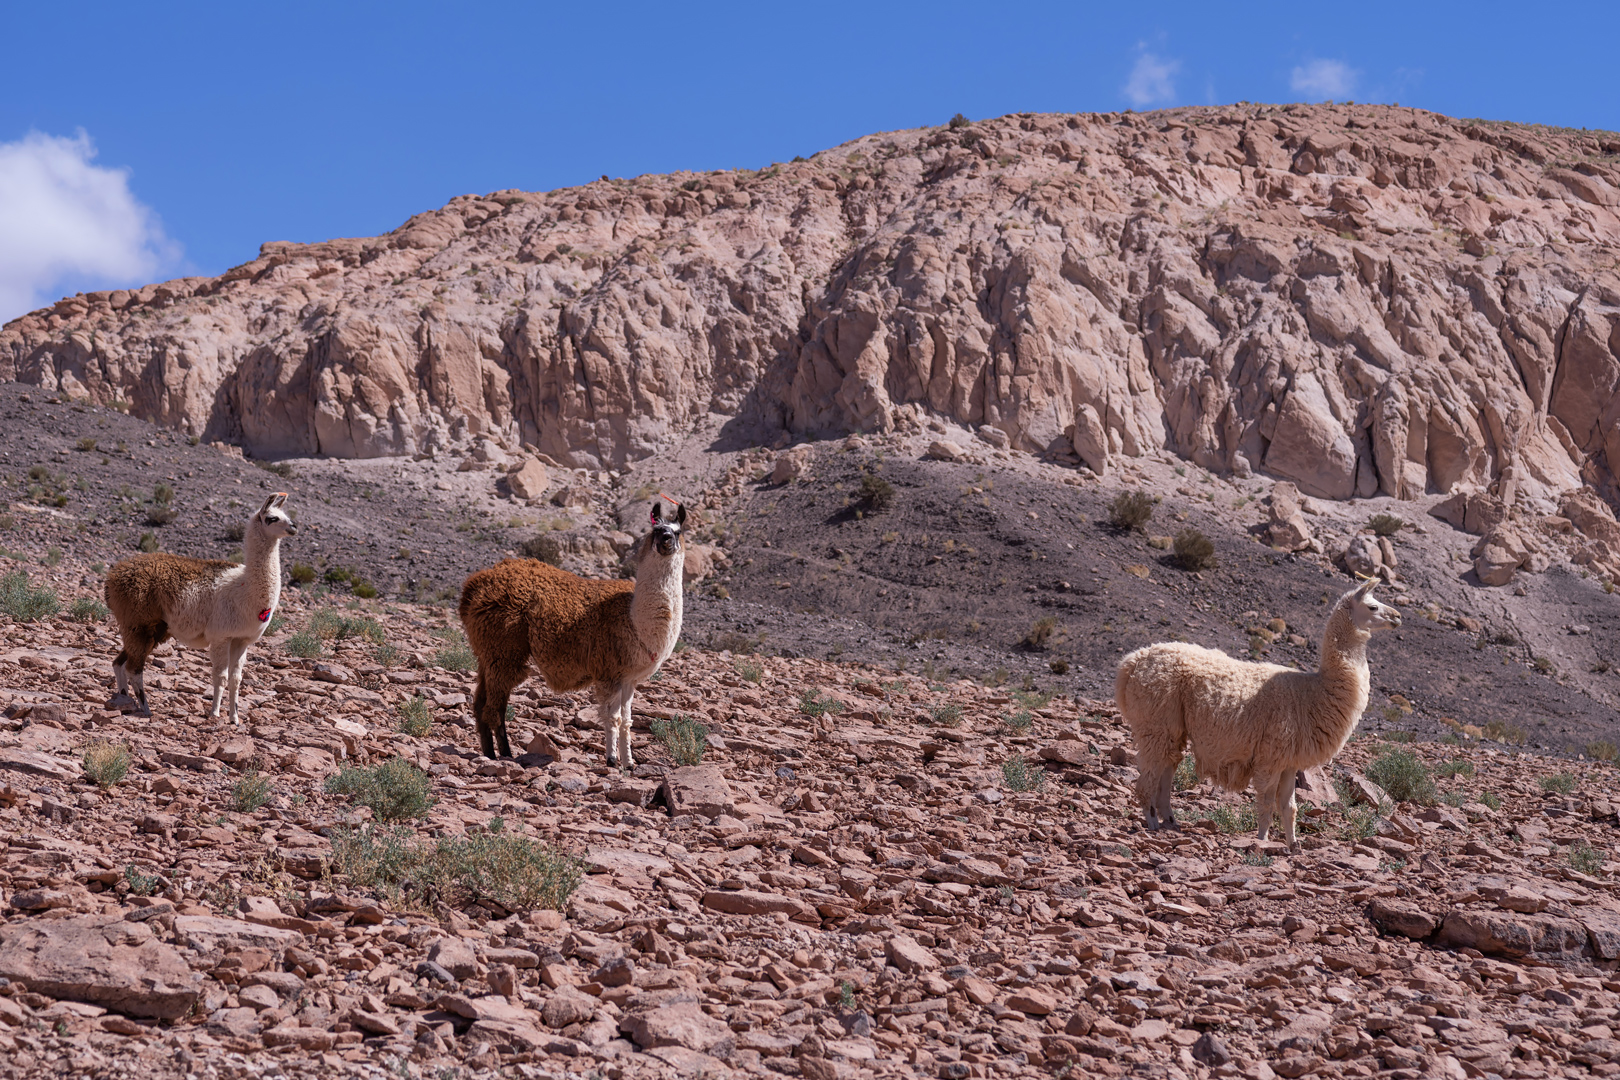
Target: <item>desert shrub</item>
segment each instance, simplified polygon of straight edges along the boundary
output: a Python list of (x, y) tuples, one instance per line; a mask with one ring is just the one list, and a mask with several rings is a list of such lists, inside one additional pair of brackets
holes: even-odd
[(1347, 811), (1345, 823), (1341, 830), (1341, 836), (1345, 839), (1352, 841), (1368, 839), (1376, 834), (1380, 818), (1376, 809), (1368, 806), (1359, 806)]
[(414, 695), (399, 707), (400, 717), (398, 730), (408, 735), (419, 737), (425, 736), (430, 732), (433, 721), (432, 711), (425, 697), (421, 695)]
[(522, 542), (519, 548), (524, 557), (538, 560), (553, 566), (561, 566), (562, 550), (557, 540), (551, 536), (542, 533)]
[(1246, 854), (1243, 861), (1245, 865), (1264, 867), (1268, 867), (1272, 865), (1275, 857), (1251, 851)]
[(1035, 621), (1023, 637), (1021, 644), (1028, 649), (1042, 649), (1048, 644), (1057, 626), (1057, 620), (1051, 616), (1044, 616)]
[(1488, 791), (1481, 791), (1478, 797), (1479, 802), (1494, 811), (1500, 810), (1501, 806), (1501, 802), (1500, 797), (1493, 792)]
[(257, 771), (249, 769), (232, 786), (229, 805), (232, 810), (241, 813), (251, 813), (270, 801), (272, 789), (271, 782)]
[(92, 452), (96, 450), (97, 446), (97, 441), (94, 437), (86, 436), (80, 438), (76, 445), (76, 449), (81, 452)]
[(348, 617), (333, 608), (321, 608), (311, 616), (309, 630), (324, 640), (341, 641), (350, 638), (358, 638), (377, 644), (383, 643), (386, 639), (385, 629), (379, 621), (369, 616)]
[(151, 532), (145, 532), (140, 535), (137, 544), (137, 549), (144, 553), (156, 553), (159, 549), (159, 545), (155, 534)]
[(1253, 831), (1258, 827), (1253, 804), (1245, 803), (1235, 812), (1229, 806), (1220, 806), (1209, 813), (1208, 819), (1212, 821), (1220, 832), (1227, 834), (1235, 834)]
[(465, 672), (473, 670), (476, 664), (476, 657), (461, 631), (455, 631), (454, 636), (447, 644), (436, 651), (435, 662), (439, 667), (456, 672)]
[(151, 896), (157, 889), (161, 880), (158, 876), (144, 874), (132, 863), (126, 865), (124, 876), (124, 881), (128, 884), (130, 893), (139, 896)]
[(1004, 718), (1004, 725), (1012, 735), (1027, 735), (1032, 728), (1033, 720), (1031, 712), (1025, 708), (1013, 712)]
[(373, 661), (385, 668), (397, 667), (404, 655), (403, 651), (393, 644), (385, 642), (376, 646), (372, 651)]
[(1571, 844), (1567, 850), (1567, 856), (1570, 867), (1578, 873), (1594, 876), (1599, 874), (1606, 859), (1606, 853), (1600, 849), (1596, 848), (1583, 839)]
[(318, 634), (309, 629), (304, 629), (296, 632), (287, 638), (282, 647), (291, 655), (303, 658), (314, 658), (320, 656), (323, 650), (322, 641)]
[(172, 503), (175, 495), (174, 487), (165, 482), (160, 482), (154, 486), (152, 501), (157, 505), (166, 506)]
[(111, 788), (126, 776), (132, 763), (130, 751), (127, 745), (109, 740), (99, 739), (90, 742), (84, 749), (81, 760), (85, 776), (103, 789)]
[(1038, 766), (1033, 766), (1022, 757), (1013, 757), (1002, 764), (1004, 785), (1009, 791), (1018, 792), (1038, 791), (1044, 789), (1046, 780), (1045, 771)]
[(335, 585), (342, 584), (347, 584), (356, 579), (357, 575), (353, 568), (340, 565), (328, 567), (322, 576), (326, 583)]
[(1189, 571), (1199, 571), (1216, 565), (1214, 544), (1198, 529), (1189, 527), (1181, 530), (1174, 539), (1173, 548), (1176, 559), (1182, 568)]
[(84, 622), (98, 622), (104, 620), (110, 615), (110, 611), (104, 603), (92, 597), (79, 597), (74, 600), (69, 609), (69, 616), (76, 620)]
[(157, 527), (165, 526), (173, 521), (177, 516), (177, 512), (167, 504), (157, 504), (149, 507), (145, 517), (145, 523)]
[(683, 716), (678, 715), (669, 721), (657, 720), (650, 725), (651, 733), (663, 746), (676, 765), (689, 766), (700, 764), (707, 750), (707, 728), (701, 723)]
[(875, 473), (864, 473), (858, 488), (859, 501), (867, 513), (878, 513), (888, 509), (892, 504), (894, 496), (894, 489), (891, 483)]
[(930, 710), (930, 715), (935, 724), (950, 728), (955, 728), (961, 726), (963, 719), (960, 705), (952, 703), (934, 706)]
[(1543, 791), (1556, 794), (1566, 795), (1572, 792), (1576, 786), (1576, 779), (1570, 772), (1560, 772), (1538, 778), (1538, 782)]
[(223, 535), (227, 540), (241, 544), (245, 537), (246, 528), (245, 524), (241, 522), (232, 522), (226, 526), (223, 531)]
[(1462, 759), (1456, 759), (1440, 764), (1434, 769), (1434, 775), (1439, 778), (1448, 779), (1460, 776), (1472, 776), (1475, 770), (1472, 762)]
[(1108, 520), (1113, 527), (1120, 530), (1140, 530), (1151, 518), (1154, 506), (1154, 499), (1145, 492), (1137, 490), (1119, 492), (1110, 503), (1108, 510)]
[(1198, 782), (1196, 760), (1192, 754), (1186, 754), (1179, 763), (1172, 778), (1173, 787), (1177, 790), (1187, 790), (1196, 786)]
[(948, 123), (950, 129), (955, 130), (969, 126), (971, 122), (963, 113), (959, 112), (952, 117)]
[(822, 691), (812, 689), (804, 692), (799, 703), (800, 711), (816, 719), (826, 715), (839, 715), (845, 710), (842, 702), (836, 699), (825, 696)]
[(327, 793), (347, 796), (352, 803), (369, 807), (378, 821), (397, 821), (424, 816), (436, 801), (431, 792), (431, 784), (428, 775), (404, 758), (395, 758), (369, 768), (341, 767), (338, 775), (327, 779), (324, 789)]
[(1585, 752), (1592, 760), (1613, 764), (1620, 763), (1620, 751), (1613, 742), (1601, 740), (1586, 744)]
[(262, 469), (284, 479), (290, 479), (294, 477), (295, 471), (292, 465), (287, 462), (273, 462), (254, 460), (253, 464)]
[(1521, 745), (1527, 740), (1523, 729), (1501, 720), (1493, 720), (1486, 723), (1484, 730), (1484, 734), (1487, 739), (1514, 745)]
[(350, 591), (356, 596), (363, 599), (374, 599), (379, 595), (379, 591), (371, 582), (364, 580), (354, 582)]
[(1380, 513), (1369, 519), (1367, 526), (1376, 535), (1382, 537), (1393, 536), (1406, 526), (1406, 522), (1397, 516), (1386, 513)]
[(54, 589), (45, 585), (33, 586), (25, 570), (17, 569), (0, 577), (0, 610), (19, 622), (32, 622), (51, 617), (60, 610), (60, 602)]
[(358, 887), (378, 890), (397, 908), (424, 908), (436, 900), (454, 903), (486, 899), (509, 911), (518, 912), (542, 908), (560, 910), (583, 879), (585, 865), (578, 859), (529, 838), (505, 830), (495, 818), (489, 830), (466, 837), (446, 837), (432, 844), (418, 841), (409, 828), (368, 826), (358, 830), (338, 829), (332, 833), (332, 869)]
[(296, 562), (291, 565), (289, 572), (289, 578), (292, 583), (300, 586), (313, 583), (317, 576), (316, 570), (308, 564), (300, 562)]
[(1069, 669), (1069, 664), (1065, 661), (1061, 659), (1055, 659), (1049, 662), (1049, 670), (1055, 675), (1066, 675)]
[(763, 666), (759, 661), (744, 659), (738, 659), (734, 665), (739, 677), (748, 682), (757, 684), (761, 682), (764, 672)]
[(1415, 752), (1404, 747), (1389, 747), (1370, 763), (1366, 770), (1366, 777), (1384, 790), (1397, 802), (1415, 802), (1428, 805), (1436, 800), (1436, 788), (1430, 772)]

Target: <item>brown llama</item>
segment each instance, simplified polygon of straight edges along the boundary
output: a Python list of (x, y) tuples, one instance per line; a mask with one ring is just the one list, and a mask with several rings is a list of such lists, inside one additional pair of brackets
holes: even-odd
[(553, 691), (566, 692), (592, 685), (604, 729), (607, 765), (634, 766), (631, 744), (631, 701), (636, 687), (654, 674), (673, 651), (682, 625), (685, 509), (680, 505), (668, 521), (656, 499), (650, 512), (652, 528), (636, 545), (633, 557), (635, 581), (585, 579), (534, 559), (510, 559), (471, 575), (464, 584), (459, 605), (460, 618), (477, 659), (478, 673), (473, 709), (483, 755), (512, 757), (506, 726), (509, 693), (527, 679), (531, 662)]

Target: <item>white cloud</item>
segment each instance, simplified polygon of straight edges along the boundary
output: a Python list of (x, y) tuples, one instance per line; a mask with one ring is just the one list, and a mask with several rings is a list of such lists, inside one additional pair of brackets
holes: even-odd
[(145, 282), (177, 255), (177, 248), (165, 237), (155, 214), (135, 198), (128, 186), (128, 170), (93, 165), (96, 150), (83, 130), (70, 139), (33, 132), (18, 141), (0, 144), (0, 323), (52, 300), (66, 282), (102, 288)]
[(1145, 50), (1138, 58), (1121, 92), (1136, 108), (1168, 103), (1176, 96), (1173, 78), (1181, 66), (1179, 61), (1165, 59)]
[(1319, 59), (1310, 61), (1292, 70), (1290, 84), (1292, 90), (1314, 100), (1345, 100), (1353, 94), (1360, 73), (1341, 61)]

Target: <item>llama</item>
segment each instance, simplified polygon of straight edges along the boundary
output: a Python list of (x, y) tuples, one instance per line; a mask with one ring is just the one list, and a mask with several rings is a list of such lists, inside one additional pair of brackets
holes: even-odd
[[(244, 535), (245, 564), (160, 553), (141, 554), (119, 562), (107, 574), (104, 599), (118, 621), (123, 647), (113, 662), (117, 691), (106, 707), (122, 709), (138, 705), (139, 715), (150, 717), (142, 672), (148, 655), (171, 635), (185, 646), (209, 650), (213, 679), (210, 718), (217, 718), (228, 681), (230, 722), (239, 725), (238, 696), (246, 650), (262, 636), (277, 606), (281, 588), (279, 542), (297, 531), (284, 509), (287, 493), (271, 494), (249, 522)], [(127, 694), (132, 683), (136, 697)]]
[(636, 687), (654, 674), (673, 651), (682, 625), (685, 509), (678, 504), (673, 519), (666, 520), (656, 499), (650, 513), (652, 526), (634, 550), (635, 582), (584, 579), (535, 559), (510, 559), (469, 576), (462, 590), (458, 612), (479, 665), (473, 708), (483, 755), (490, 758), (512, 756), (506, 729), (507, 702), (511, 691), (527, 679), (531, 662), (552, 690), (562, 692), (593, 686), (604, 731), (608, 766), (634, 767), (631, 745), (631, 701)]
[(1304, 672), (1273, 664), (1240, 661), (1216, 650), (1179, 642), (1152, 644), (1121, 659), (1116, 680), (1116, 703), (1133, 732), (1140, 774), (1136, 789), (1148, 829), (1178, 828), (1170, 804), (1172, 777), (1190, 740), (1200, 779), (1212, 779), (1219, 786), (1239, 793), (1254, 779), (1260, 840), (1268, 838), (1274, 813), (1280, 815), (1288, 847), (1295, 849), (1295, 773), (1327, 763), (1347, 741), (1368, 703), (1370, 686), (1366, 647), (1374, 630), (1401, 625), (1400, 612), (1372, 597), (1375, 578), (1344, 594), (1329, 615), (1323, 636), (1318, 672)]

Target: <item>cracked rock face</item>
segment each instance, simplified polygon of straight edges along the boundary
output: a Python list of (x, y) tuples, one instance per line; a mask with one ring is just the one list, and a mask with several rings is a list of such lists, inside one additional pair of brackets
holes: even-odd
[(1072, 454), (1100, 473), (1113, 460), (1165, 448), (1214, 471), (1263, 469), (1323, 499), (1494, 488), (1510, 506), (1522, 496), (1549, 513), (1559, 492), (1591, 484), (1612, 501), (1620, 441), (1619, 173), (1614, 135), (1462, 120), (1388, 106), (1242, 106), (1142, 114), (1014, 115), (967, 126), (879, 134), (763, 172), (654, 175), (538, 194), (513, 191), (459, 198), (381, 237), (264, 245), (260, 257), (222, 275), (67, 298), (0, 330), (0, 376), (130, 406), (137, 415), (267, 455), (389, 456), (468, 445), (491, 434), (530, 445), (568, 466), (597, 467), (644, 458), (716, 412), (755, 433), (909, 429), (930, 414), (993, 433), (1016, 449)]

